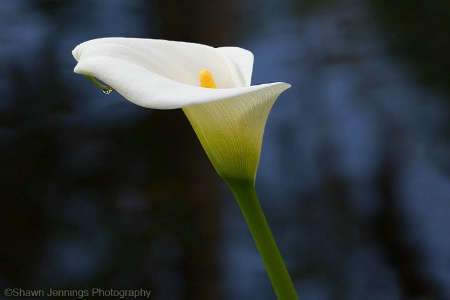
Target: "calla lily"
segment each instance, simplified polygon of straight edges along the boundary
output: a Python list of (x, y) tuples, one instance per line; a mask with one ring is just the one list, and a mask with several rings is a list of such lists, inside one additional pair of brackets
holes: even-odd
[[(298, 298), (293, 285), (259, 203), (254, 186), (260, 155), (265, 124), (272, 106), (280, 94), (291, 85), (280, 82), (250, 86), (253, 63), (253, 54), (246, 50), (234, 47), (215, 48), (198, 44), (160, 40), (124, 38), (104, 38), (85, 42), (77, 46), (73, 51), (73, 56), (78, 62), (75, 68), (75, 72), (86, 76), (108, 93), (113, 89), (130, 101), (140, 106), (157, 109), (171, 109), (182, 108), (188, 118), (208, 156), (219, 174), (227, 183), (233, 192), (243, 213), (266, 268), (278, 299), (292, 300)], [(99, 79), (111, 87), (101, 85), (95, 78)]]
[[(258, 165), (264, 128), (269, 111), (279, 94), (291, 86), (281, 82), (250, 86), (253, 64), (253, 54), (245, 49), (234, 47), (215, 48), (199, 44), (161, 40), (126, 38), (103, 38), (85, 42), (77, 46), (73, 51), (73, 56), (78, 62), (74, 72), (100, 79), (130, 101), (140, 106), (157, 109), (169, 109), (182, 108), (187, 116), (215, 168), (223, 178), (245, 178), (254, 179)], [(199, 77), (201, 70), (209, 70), (216, 88), (202, 87)]]

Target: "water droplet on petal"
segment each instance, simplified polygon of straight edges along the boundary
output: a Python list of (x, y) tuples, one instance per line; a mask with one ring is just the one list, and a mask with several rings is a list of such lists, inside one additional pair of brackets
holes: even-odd
[(111, 87), (105, 87), (103, 88), (102, 89), (103, 93), (107, 95), (111, 93), (113, 90)]

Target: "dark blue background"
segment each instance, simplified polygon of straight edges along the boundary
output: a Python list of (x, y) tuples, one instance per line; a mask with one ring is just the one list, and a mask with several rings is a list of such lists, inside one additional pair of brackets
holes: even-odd
[(238, 46), (251, 50), (255, 56), (253, 83), (284, 81), (293, 85), (278, 99), (268, 119), (257, 181), (261, 202), (302, 299), (450, 299), (450, 132), (448, 127), (450, 96), (450, 6), (447, 1), (371, 1), (367, 0), (197, 1), (107, 1), (3, 0), (0, 7), (0, 288), (15, 287), (34, 289), (152, 289), (151, 299), (275, 299), (262, 263), (233, 197), (214, 171), (181, 110), (153, 111), (135, 106), (116, 93), (106, 96), (85, 78), (73, 73), (72, 48), (88, 39), (111, 36), (158, 38), (204, 43), (214, 46)]

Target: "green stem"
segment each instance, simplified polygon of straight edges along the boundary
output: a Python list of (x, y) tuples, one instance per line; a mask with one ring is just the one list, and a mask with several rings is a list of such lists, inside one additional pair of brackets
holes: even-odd
[(299, 299), (296, 292), (288, 272), (278, 248), (259, 202), (256, 192), (254, 182), (246, 180), (232, 180), (226, 180), (233, 193), (238, 203), (245, 218), (258, 250), (261, 256), (267, 272), (278, 299), (279, 300), (292, 300)]

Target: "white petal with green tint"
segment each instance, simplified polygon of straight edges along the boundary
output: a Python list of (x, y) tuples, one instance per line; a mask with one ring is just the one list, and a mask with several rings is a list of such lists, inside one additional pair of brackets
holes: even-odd
[(185, 107), (183, 109), (194, 129), (208, 156), (221, 177), (225, 179), (229, 178), (254, 180), (258, 166), (264, 129), (269, 112), (279, 94), (290, 86), (286, 84), (277, 84), (248, 94), (237, 96), (224, 100)]
[[(221, 176), (245, 177), (254, 179), (258, 165), (264, 128), (269, 111), (279, 94), (291, 86), (280, 82), (250, 86), (253, 64), (253, 54), (245, 49), (234, 47), (215, 48), (199, 44), (159, 40), (128, 38), (104, 38), (85, 42), (77, 46), (73, 51), (73, 55), (78, 62), (75, 72), (99, 79), (107, 84), (130, 101), (141, 106), (158, 109), (183, 108), (209, 157)], [(208, 74), (208, 82), (213, 82), (202, 87), (201, 81), (207, 77), (199, 77), (204, 71)]]

